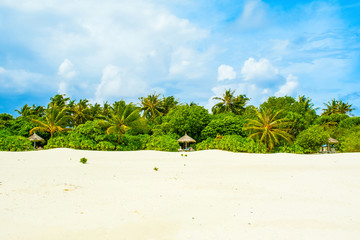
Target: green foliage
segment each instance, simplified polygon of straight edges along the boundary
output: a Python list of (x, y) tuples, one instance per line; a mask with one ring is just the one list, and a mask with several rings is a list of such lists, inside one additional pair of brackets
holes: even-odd
[(252, 139), (235, 135), (226, 135), (228, 136), (223, 136), (219, 138), (209, 138), (201, 143), (197, 144), (196, 149), (199, 150), (217, 149), (235, 152), (261, 153), (265, 153), (267, 150), (265, 145), (259, 142), (256, 142)]
[(25, 151), (33, 149), (33, 146), (31, 141), (27, 138), (20, 136), (4, 136), (0, 138), (0, 150), (3, 151)]
[(245, 131), (243, 129), (244, 126), (246, 121), (244, 117), (229, 113), (227, 114), (219, 114), (205, 127), (201, 133), (201, 138), (204, 139), (210, 138), (214, 138), (219, 135), (223, 136), (226, 135), (239, 135), (244, 137), (247, 135)]
[(358, 126), (360, 125), (360, 117), (351, 117), (347, 118), (341, 119), (338, 125), (339, 128), (346, 128), (348, 129), (353, 127)]
[(360, 152), (360, 126), (359, 126), (347, 129), (344, 134), (339, 140), (340, 144), (340, 150), (344, 152)]
[(31, 129), (32, 129), (36, 126), (29, 118), (25, 117), (19, 117), (12, 121), (11, 130), (14, 135), (17, 135), (25, 137), (29, 137), (29, 133)]
[(97, 150), (108, 151), (110, 151), (115, 150), (116, 146), (112, 143), (107, 141), (103, 141), (99, 142), (96, 146)]
[(345, 119), (349, 118), (349, 116), (345, 114), (333, 114), (331, 115), (323, 115), (315, 120), (314, 123), (316, 125), (320, 125), (327, 129), (331, 129), (337, 127), (340, 122), (345, 120)]
[(61, 148), (69, 148), (70, 146), (70, 140), (68, 136), (69, 135), (59, 135), (61, 136), (56, 136), (48, 140), (47, 145), (44, 146), (44, 149)]
[(178, 136), (182, 136), (186, 133), (193, 138), (198, 141), (200, 139), (201, 131), (209, 124), (210, 120), (210, 115), (207, 110), (203, 107), (196, 105), (188, 106), (190, 105), (182, 105), (184, 106), (179, 106), (170, 111), (168, 115), (163, 118), (163, 123), (159, 127), (154, 130), (155, 134), (161, 134), (161, 135), (170, 133), (174, 133), (178, 135)]
[(121, 139), (120, 144), (116, 146), (116, 150), (121, 151), (127, 151), (144, 150), (146, 147), (146, 145), (149, 140), (150, 136), (148, 135), (140, 135), (134, 136), (126, 134), (125, 133)]
[(221, 96), (223, 97), (215, 97), (212, 99), (220, 101), (212, 107), (212, 111), (214, 114), (218, 114), (222, 113), (231, 112), (235, 114), (241, 114), (244, 112), (246, 103), (250, 100), (250, 99), (245, 96), (247, 95), (239, 95), (235, 97), (235, 90), (227, 89), (229, 90), (225, 90), (225, 93)]
[(274, 149), (274, 152), (289, 153), (303, 154), (309, 152), (304, 149), (304, 148), (297, 144), (288, 144), (288, 143), (281, 146), (279, 146)]
[(178, 151), (179, 147), (179, 144), (175, 139), (168, 135), (164, 135), (162, 136), (151, 136), (149, 140), (146, 145), (146, 150), (151, 150), (166, 151), (173, 152)]
[(80, 159), (80, 161), (82, 164), (86, 164), (88, 159), (84, 157)]
[(296, 144), (300, 146), (304, 149), (304, 153), (314, 153), (318, 151), (319, 151), (320, 146), (324, 145), (322, 144), (327, 144), (329, 138), (329, 134), (325, 131), (324, 131), (323, 127), (322, 127), (318, 125), (314, 125), (300, 133), (297, 137), (295, 143)]

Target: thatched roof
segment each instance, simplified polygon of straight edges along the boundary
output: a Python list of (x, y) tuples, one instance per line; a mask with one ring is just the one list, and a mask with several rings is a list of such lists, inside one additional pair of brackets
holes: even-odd
[(39, 136), (35, 133), (29, 137), (29, 140), (35, 142), (44, 141), (44, 139)]
[(329, 143), (339, 143), (339, 141), (335, 139), (330, 137), (328, 140)]
[(189, 143), (196, 142), (196, 141), (185, 133), (185, 135), (176, 141), (181, 142), (185, 142)]

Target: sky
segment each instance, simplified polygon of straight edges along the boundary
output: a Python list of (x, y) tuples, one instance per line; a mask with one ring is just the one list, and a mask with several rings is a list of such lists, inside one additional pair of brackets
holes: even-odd
[(356, 0), (338, 0), (320, 1), (298, 0), (104, 0), (79, 0), (75, 1), (53, 0), (0, 0), (0, 112), (16, 115), (15, 111), (25, 104), (46, 106), (52, 96), (63, 93), (75, 100), (88, 99), (93, 103), (113, 102), (121, 99), (138, 103), (138, 98), (155, 92), (167, 96), (174, 96), (184, 103), (195, 102), (209, 109), (215, 104), (213, 97), (222, 95), (226, 89), (236, 90), (236, 94), (246, 94), (252, 105), (258, 106), (270, 96), (293, 96), (306, 95), (321, 110), (325, 103), (334, 98), (353, 104), (355, 116), (360, 114), (360, 2)]

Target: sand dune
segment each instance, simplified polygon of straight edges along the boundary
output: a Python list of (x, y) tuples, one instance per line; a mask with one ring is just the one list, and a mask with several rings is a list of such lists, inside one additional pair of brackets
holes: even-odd
[[(340, 239), (360, 239), (360, 153), (314, 155), (233, 153), (220, 151), (205, 151), (186, 153), (170, 153), (151, 151), (125, 152), (103, 152), (62, 149), (28, 152), (0, 152), (0, 239), (43, 240), (78, 239), (94, 240), (103, 239), (157, 239), (161, 240), (246, 239)], [(83, 156), (89, 160), (85, 165), (79, 162)]]

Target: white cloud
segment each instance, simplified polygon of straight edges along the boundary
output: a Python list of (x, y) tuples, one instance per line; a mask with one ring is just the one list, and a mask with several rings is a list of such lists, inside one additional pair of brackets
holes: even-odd
[(236, 73), (233, 68), (233, 67), (223, 64), (218, 67), (218, 78), (217, 76), (218, 81), (228, 80), (232, 80), (236, 78)]
[(76, 72), (74, 69), (74, 66), (70, 60), (66, 59), (60, 64), (60, 65), (58, 69), (58, 75), (67, 79), (70, 79), (76, 76), (77, 73)]
[(36, 73), (29, 72), (25, 70), (21, 69), (7, 69), (0, 67), (0, 92), (4, 92), (23, 93), (28, 91), (39, 92), (45, 89), (49, 90), (52, 86), (49, 85), (44, 79), (45, 79), (43, 75)]
[(257, 28), (261, 26), (266, 23), (266, 5), (260, 0), (250, 0), (245, 3), (243, 12), (238, 20), (238, 25), (243, 29), (250, 29)]
[(105, 100), (119, 100), (125, 97), (131, 97), (138, 96), (146, 92), (147, 87), (146, 83), (130, 76), (121, 68), (113, 65), (107, 65), (103, 70), (102, 78), (100, 83), (97, 87), (95, 97), (97, 102), (101, 102)]
[(298, 79), (297, 77), (290, 74), (288, 76), (284, 85), (280, 87), (279, 92), (278, 90), (275, 94), (275, 96), (281, 97), (279, 96), (291, 96), (296, 88), (297, 88), (298, 84)]
[(241, 70), (241, 73), (244, 80), (253, 83), (255, 83), (260, 86), (265, 87), (275, 87), (284, 83), (285, 81), (284, 76), (280, 75), (279, 70), (272, 65), (269, 60), (263, 58), (258, 61), (257, 61), (253, 58), (248, 58), (250, 59), (246, 60)]

